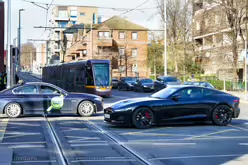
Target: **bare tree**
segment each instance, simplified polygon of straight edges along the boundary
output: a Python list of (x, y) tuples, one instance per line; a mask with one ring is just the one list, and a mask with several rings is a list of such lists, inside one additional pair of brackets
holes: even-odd
[[(174, 70), (177, 74), (180, 70), (185, 70), (185, 65), (184, 65), (187, 52), (186, 47), (188, 41), (189, 43), (192, 19), (192, 9), (190, 5), (192, 1), (188, 0), (167, 0), (166, 3), (166, 11), (167, 28), (166, 26), (167, 32), (167, 41), (169, 56), (168, 60), (169, 62), (169, 66), (174, 69)], [(158, 12), (160, 16), (162, 22), (164, 23), (165, 17), (164, 9), (165, 1), (163, 0), (156, 0), (158, 7)]]
[(244, 32), (242, 29), (242, 25), (244, 25), (244, 17), (246, 13), (246, 7), (247, 3), (246, 0), (214, 0), (214, 2), (220, 5), (221, 9), (222, 12), (226, 14), (225, 15), (227, 20), (227, 25), (230, 29), (230, 35), (232, 54), (232, 64), (235, 76), (237, 77), (238, 67), (238, 60), (240, 49), (239, 51), (240, 46), (240, 42), (238, 41), (238, 37), (240, 37), (242, 41), (242, 48), (244, 48), (245, 47)]

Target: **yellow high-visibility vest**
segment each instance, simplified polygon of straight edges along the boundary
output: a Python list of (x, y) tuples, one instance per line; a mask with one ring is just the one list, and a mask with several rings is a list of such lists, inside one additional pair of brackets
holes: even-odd
[(5, 76), (4, 79), (4, 83), (6, 86), (7, 82), (7, 76)]

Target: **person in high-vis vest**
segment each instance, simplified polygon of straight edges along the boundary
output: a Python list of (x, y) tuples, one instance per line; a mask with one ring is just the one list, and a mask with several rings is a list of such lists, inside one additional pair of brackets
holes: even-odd
[(4, 80), (3, 75), (4, 74), (0, 73), (0, 91), (4, 89)]
[(7, 87), (7, 74), (5, 72), (4, 77), (4, 89), (8, 88)]

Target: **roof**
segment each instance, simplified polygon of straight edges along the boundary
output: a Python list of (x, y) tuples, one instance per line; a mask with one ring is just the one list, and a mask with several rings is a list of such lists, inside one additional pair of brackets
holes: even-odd
[(129, 29), (142, 31), (141, 30), (147, 31), (149, 29), (147, 28), (142, 26), (134, 23), (123, 18), (118, 16), (114, 16), (112, 17), (98, 25), (96, 25), (92, 28), (99, 28), (103, 26), (107, 26), (109, 29), (118, 30), (127, 30)]
[(64, 33), (68, 33), (71, 34), (76, 33), (79, 31), (77, 30), (84, 29), (85, 25), (83, 24), (75, 24), (65, 30)]

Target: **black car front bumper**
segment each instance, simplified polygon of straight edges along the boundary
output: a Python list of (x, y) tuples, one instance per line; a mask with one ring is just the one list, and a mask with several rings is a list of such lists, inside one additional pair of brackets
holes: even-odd
[(104, 121), (105, 121), (111, 124), (120, 125), (126, 125), (130, 126), (132, 123), (132, 112), (131, 110), (127, 111), (122, 111), (116, 112), (111, 109), (111, 108), (108, 108), (104, 109)]
[(237, 108), (233, 109), (233, 118), (238, 118), (240, 113), (240, 108)]

